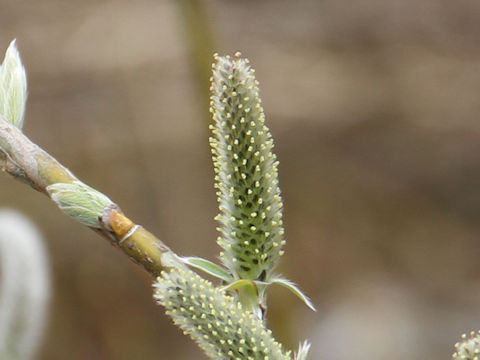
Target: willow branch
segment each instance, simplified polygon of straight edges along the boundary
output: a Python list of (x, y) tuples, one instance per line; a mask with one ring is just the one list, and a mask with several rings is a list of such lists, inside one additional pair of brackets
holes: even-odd
[[(53, 157), (34, 143), (16, 127), (0, 116), (0, 165), (4, 171), (16, 179), (28, 184), (34, 189), (50, 196), (46, 187), (57, 184), (72, 184), (81, 182), (71, 171), (60, 163)], [(136, 224), (123, 213), (118, 205), (114, 204), (104, 208), (98, 219), (99, 226), (88, 226), (93, 230), (105, 238), (115, 246), (120, 248), (130, 259), (142, 266), (153, 276), (158, 276), (164, 268), (179, 267), (184, 267), (177, 259), (176, 255), (159, 239), (141, 226)]]

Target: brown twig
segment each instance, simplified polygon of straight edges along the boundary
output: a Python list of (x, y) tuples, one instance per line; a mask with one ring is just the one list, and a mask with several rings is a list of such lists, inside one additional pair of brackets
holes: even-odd
[[(35, 144), (16, 127), (5, 120), (0, 116), (0, 165), (4, 171), (16, 179), (28, 184), (34, 189), (48, 195), (47, 187), (54, 184), (63, 183), (71, 184), (79, 181), (72, 172), (61, 164), (53, 157)], [(175, 254), (159, 239), (141, 226), (136, 224), (123, 214), (117, 205), (106, 207), (99, 218), (101, 228), (89, 227), (104, 237), (115, 246), (120, 248), (132, 260), (142, 266), (153, 276), (158, 276), (163, 268), (176, 267), (184, 267)]]

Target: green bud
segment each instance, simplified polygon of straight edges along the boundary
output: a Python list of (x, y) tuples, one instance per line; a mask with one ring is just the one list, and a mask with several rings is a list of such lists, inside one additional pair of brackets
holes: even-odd
[(455, 344), (456, 351), (452, 357), (453, 359), (464, 360), (480, 360), (480, 331), (476, 333), (472, 331), (468, 336), (465, 334), (462, 335), (462, 341)]
[(63, 212), (70, 216), (81, 223), (87, 226), (97, 228), (102, 228), (99, 219), (103, 214), (106, 207), (115, 205), (110, 199), (98, 191), (79, 181), (71, 183), (58, 183), (47, 186), (46, 190), (51, 198)]
[(4, 119), (19, 128), (22, 128), (23, 124), (27, 94), (27, 83), (25, 70), (22, 64), (20, 56), (16, 46), (16, 40), (13, 40), (10, 44), (6, 52), (4, 60), (0, 67), (0, 115), (2, 115)]
[(154, 284), (155, 290), (154, 298), (167, 309), (167, 313), (180, 328), (194, 340), (195, 340), (210, 358), (220, 360), (228, 359), (237, 360), (291, 360), (290, 352), (284, 352), (280, 344), (274, 340), (270, 331), (265, 328), (263, 321), (250, 312), (245, 310), (240, 303), (220, 289), (214, 287), (212, 283), (202, 278), (192, 271), (174, 268), (169, 272), (163, 272)]
[(283, 252), (282, 202), (280, 195), (276, 156), (272, 153), (273, 141), (269, 130), (264, 123), (265, 118), (259, 95), (258, 83), (248, 60), (243, 58), (237, 53), (234, 58), (215, 56), (211, 89), (211, 110), (214, 122), (212, 128), (214, 136), (210, 139), (216, 175), (216, 184), (220, 213), (217, 218), (221, 225), (219, 229), (221, 233), (218, 243), (224, 250), (221, 255), (222, 261), (236, 278), (267, 281)]

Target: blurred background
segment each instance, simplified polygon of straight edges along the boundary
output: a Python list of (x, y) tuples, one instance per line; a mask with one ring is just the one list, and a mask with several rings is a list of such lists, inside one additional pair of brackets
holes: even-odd
[[(256, 69), (269, 126), (273, 134), (280, 163), (280, 183), (284, 198), (287, 245), (280, 271), (301, 286), (319, 308), (315, 315), (284, 289), (271, 289), (268, 321), (278, 339), (291, 349), (306, 337), (313, 342), (311, 359), (423, 360), (449, 358), (460, 333), (480, 328), (480, 221), (480, 2), (473, 0), (429, 0), (415, 1), (373, 0), (278, 0), (244, 1), (219, 0), (5, 1), (0, 4), (0, 50), (16, 37), (28, 73), (29, 91), (25, 133), (76, 173), (85, 182), (108, 194), (129, 216), (159, 236), (180, 254), (201, 256), (214, 260), (218, 253), (214, 217), (217, 211), (208, 138), (208, 79), (213, 51), (227, 55), (240, 49)], [(177, 329), (152, 300), (151, 278), (103, 239), (63, 215), (44, 196), (4, 175), (0, 177), (0, 205), (24, 211), (39, 227), (47, 240), (54, 291), (51, 299), (48, 329), (37, 358), (52, 360), (204, 359), (196, 346)]]

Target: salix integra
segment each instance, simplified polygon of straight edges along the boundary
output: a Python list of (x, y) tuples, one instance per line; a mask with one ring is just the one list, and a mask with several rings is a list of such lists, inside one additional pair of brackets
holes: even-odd
[[(313, 308), (307, 297), (291, 282), (278, 276), (275, 272), (285, 244), (282, 214), (283, 205), (278, 184), (278, 162), (273, 152), (273, 139), (265, 123), (265, 118), (253, 69), (239, 53), (232, 57), (215, 56), (211, 92), (211, 110), (213, 118), (211, 145), (213, 154), (215, 177), (220, 212), (218, 216), (220, 236), (218, 242), (222, 249), (220, 257), (223, 266), (197, 257), (180, 257), (152, 233), (127, 217), (113, 200), (80, 180), (70, 171), (49, 154), (28, 139), (22, 132), (26, 93), (25, 74), (13, 41), (0, 70), (0, 163), (7, 173), (47, 195), (64, 213), (103, 236), (155, 277), (155, 299), (164, 306), (174, 322), (196, 341), (211, 359), (306, 360), (309, 344), (304, 342), (294, 355), (276, 341), (265, 323), (266, 289), (270, 284), (279, 284), (291, 290)], [(220, 279), (220, 283), (216, 284), (203, 278), (187, 267), (202, 270)]]

